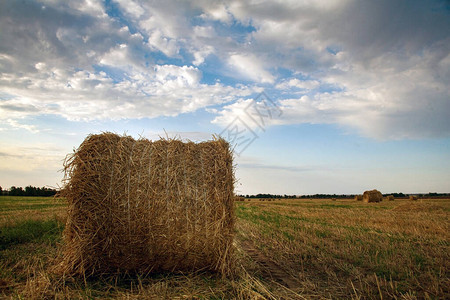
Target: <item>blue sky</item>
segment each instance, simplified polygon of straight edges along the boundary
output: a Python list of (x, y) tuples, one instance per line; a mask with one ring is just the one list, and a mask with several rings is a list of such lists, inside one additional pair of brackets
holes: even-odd
[[(0, 3), (0, 186), (61, 186), (63, 158), (80, 144), (88, 134), (109, 131), (154, 139), (164, 136), (195, 140), (211, 139), (212, 135), (221, 133), (234, 145), (237, 180), (236, 191), (243, 194), (264, 193), (293, 194), (336, 193), (360, 193), (367, 189), (376, 188), (383, 192), (450, 192), (450, 184), (450, 11), (445, 1), (208, 1), (141, 1), (121, 0), (99, 1), (6, 1)], [(240, 132), (240, 139), (233, 139), (232, 132)]]

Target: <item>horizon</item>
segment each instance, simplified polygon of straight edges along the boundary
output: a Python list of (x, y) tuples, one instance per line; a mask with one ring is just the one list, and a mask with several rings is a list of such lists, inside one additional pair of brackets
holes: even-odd
[(376, 188), (384, 194), (399, 191), (409, 194), (448, 193), (450, 177), (450, 7), (446, 1), (318, 1), (279, 2), (239, 1), (207, 2), (194, 0), (185, 2), (157, 1), (94, 0), (73, 2), (44, 0), (22, 2), (7, 0), (0, 4), (0, 161), (0, 186), (62, 186), (64, 158), (77, 148), (88, 135), (107, 131), (152, 139), (163, 137), (197, 141), (209, 140), (215, 135), (228, 139), (233, 149), (236, 168), (235, 194), (278, 194), (282, 195), (357, 194)]
[[(348, 196), (352, 197), (357, 195), (361, 195), (363, 193), (354, 193), (342, 194), (330, 193), (324, 194), (320, 193), (312, 194), (280, 194), (260, 193), (255, 194), (235, 194), (235, 196), (249, 198), (262, 198), (256, 196), (268, 196), (276, 198), (298, 198), (312, 196), (310, 197), (319, 196), (337, 196), (339, 197), (344, 196)], [(384, 195), (382, 196), (393, 195), (396, 197), (406, 197), (410, 195), (418, 195), (423, 196), (428, 195), (431, 197), (435, 197), (446, 196), (450, 195), (450, 192), (443, 192), (439, 193), (435, 192), (421, 193), (406, 193), (396, 191), (398, 192), (393, 192), (381, 193)], [(18, 189), (22, 189), (24, 192), (26, 187), (45, 189), (48, 189), (52, 191), (59, 192), (63, 189), (59, 187), (52, 187), (45, 185), (41, 187), (34, 186), (30, 185), (25, 186), (11, 186), (6, 189), (0, 185), (0, 191), (8, 191), (10, 192), (13, 188)], [(26, 196), (33, 196), (31, 195), (23, 195)], [(320, 199), (319, 197), (314, 199)], [(404, 196), (397, 196), (402, 195)]]

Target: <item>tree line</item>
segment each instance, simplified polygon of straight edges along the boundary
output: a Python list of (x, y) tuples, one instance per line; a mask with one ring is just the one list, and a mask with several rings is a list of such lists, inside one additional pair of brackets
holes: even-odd
[(297, 196), (295, 195), (284, 195), (266, 194), (258, 194), (256, 195), (240, 195), (240, 197), (249, 198), (297, 198)]
[[(325, 194), (303, 195), (290, 195), (262, 194), (258, 194), (254, 195), (239, 195), (240, 197), (249, 198), (267, 198), (290, 199), (306, 199), (304, 198), (311, 199), (338, 198), (342, 199), (343, 198), (353, 198), (356, 194)], [(427, 194), (412, 194), (417, 196), (426, 197), (446, 197), (450, 196), (450, 193), (441, 193), (431, 192)], [(385, 196), (391, 195), (397, 198), (402, 198), (409, 197), (410, 194), (405, 194), (401, 192), (397, 193), (393, 193), (383, 194)]]
[(44, 187), (35, 187), (30, 185), (25, 187), (26, 188), (12, 186), (9, 189), (3, 190), (1, 186), (0, 187), (0, 196), (42, 196), (46, 197), (47, 196), (54, 196), (57, 192), (57, 190), (55, 189)]

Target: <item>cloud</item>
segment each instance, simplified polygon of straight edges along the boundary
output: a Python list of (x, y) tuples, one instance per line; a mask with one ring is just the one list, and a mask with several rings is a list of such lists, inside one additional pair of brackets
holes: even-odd
[(4, 172), (17, 171), (26, 171), (47, 170), (53, 169), (53, 171), (61, 169), (62, 161), (66, 154), (64, 149), (48, 144), (36, 144), (35, 147), (29, 147), (22, 145), (16, 145), (12, 146), (10, 145), (0, 144), (2, 163), (0, 166), (0, 170)]
[(317, 88), (320, 86), (320, 82), (316, 80), (300, 80), (296, 78), (292, 78), (292, 79), (283, 80), (283, 81), (275, 86), (277, 89), (282, 90), (286, 90), (294, 88), (301, 90), (312, 90)]
[(144, 8), (136, 1), (130, 0), (116, 0), (113, 2), (117, 2), (123, 10), (133, 18), (140, 18), (145, 12)]
[(263, 87), (273, 92), (285, 114), (273, 123), (281, 125), (307, 122), (335, 124), (353, 129), (362, 135), (380, 139), (395, 139), (448, 136), (450, 132), (449, 115), (450, 49), (450, 20), (448, 11), (442, 1), (303, 1), (267, 2), (234, 0), (219, 2), (199, 0), (181, 2), (169, 1), (156, 2), (119, 0), (110, 2), (91, 0), (73, 2), (50, 1), (3, 1), (0, 16), (0, 60), (0, 121), (15, 120), (19, 123), (28, 115), (54, 114), (72, 120), (114, 119), (172, 116), (214, 106), (218, 113), (213, 123), (226, 123), (254, 93)]
[[(155, 11), (148, 4), (132, 2), (123, 13), (137, 19), (132, 21), (141, 31), (132, 33), (130, 28), (105, 13), (106, 9), (101, 2), (89, 1), (77, 5), (48, 2), (44, 5), (37, 2), (27, 2), (24, 6), (12, 1), (5, 4), (1, 14), (1, 39), (11, 41), (0, 45), (0, 83), (3, 99), (0, 103), (0, 120), (21, 119), (29, 115), (55, 114), (71, 120), (111, 119), (174, 116), (212, 105), (226, 103), (252, 92), (252, 88), (227, 86), (219, 83), (201, 84), (202, 73), (198, 68), (184, 64), (180, 66), (167, 63), (157, 64), (152, 57), (155, 51), (161, 51), (168, 56), (176, 56), (180, 45), (178, 39), (185, 31), (187, 17), (179, 18), (171, 13), (170, 4)], [(194, 54), (194, 64), (201, 64), (207, 55), (213, 52), (213, 48), (207, 45), (191, 48)], [(196, 35), (204, 39), (214, 34), (213, 28), (196, 26)], [(95, 12), (89, 12), (88, 7), (96, 7)]]
[[(403, 1), (393, 3), (389, 1), (364, 2), (354, 1), (340, 1), (326, 2), (308, 1), (292, 3), (261, 3), (254, 1), (229, 6), (229, 10), (235, 18), (245, 23), (250, 19), (257, 30), (251, 33), (252, 50), (254, 54), (265, 53), (266, 60), (261, 65), (262, 69), (284, 68), (292, 71), (294, 76), (300, 74), (308, 80), (300, 80), (295, 77), (283, 78), (274, 86), (282, 92), (276, 96), (284, 113), (281, 119), (272, 124), (322, 123), (336, 124), (342, 127), (351, 128), (362, 135), (378, 139), (399, 139), (450, 136), (450, 124), (447, 116), (450, 112), (450, 92), (446, 87), (450, 81), (449, 67), (450, 39), (450, 19), (443, 3), (439, 1), (422, 2), (418, 1), (409, 2)], [(223, 108), (214, 122), (225, 123), (240, 113), (240, 102)], [(300, 94), (294, 99), (293, 94)]]
[(306, 172), (314, 170), (314, 169), (309, 167), (291, 166), (270, 165), (266, 164), (258, 163), (240, 163), (238, 164), (240, 168), (255, 169), (261, 169), (276, 170), (280, 170), (292, 172)]
[(32, 133), (38, 133), (41, 131), (34, 125), (22, 124), (17, 121), (12, 119), (7, 119), (6, 122), (13, 130), (20, 129), (24, 129)]
[(103, 71), (98, 73), (85, 71), (69, 72), (58, 69), (53, 69), (32, 79), (33, 84), (23, 90), (19, 77), (12, 83), (4, 87), (4, 92), (16, 96), (11, 99), (2, 101), (0, 107), (0, 119), (6, 119), (11, 118), (11, 109), (15, 108), (15, 117), (23, 117), (27, 115), (50, 114), (56, 114), (61, 115), (70, 120), (114, 119), (168, 116), (174, 116), (181, 113), (192, 112), (204, 107), (229, 102), (241, 96), (249, 95), (253, 90), (244, 87), (240, 88), (228, 87), (218, 83), (210, 85), (200, 83), (201, 73), (197, 68), (190, 66), (156, 65), (153, 69), (143, 72), (131, 68), (123, 79), (117, 82)]
[(264, 69), (263, 64), (263, 60), (259, 59), (254, 55), (250, 54), (232, 54), (229, 59), (228, 62), (232, 69), (236, 71), (241, 74), (243, 78), (258, 82), (265, 83), (274, 83), (274, 76), (269, 72)]

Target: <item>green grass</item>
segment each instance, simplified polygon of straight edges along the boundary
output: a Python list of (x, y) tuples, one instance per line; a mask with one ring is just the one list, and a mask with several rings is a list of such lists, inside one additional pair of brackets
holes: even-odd
[(63, 225), (55, 219), (49, 219), (47, 220), (24, 220), (12, 225), (6, 225), (0, 228), (0, 250), (6, 249), (14, 245), (35, 242), (47, 242), (53, 244), (60, 238), (63, 229)]
[(41, 210), (51, 208), (56, 208), (65, 206), (64, 200), (52, 197), (30, 197), (8, 196), (0, 196), (0, 213), (6, 213), (15, 211), (34, 210)]

